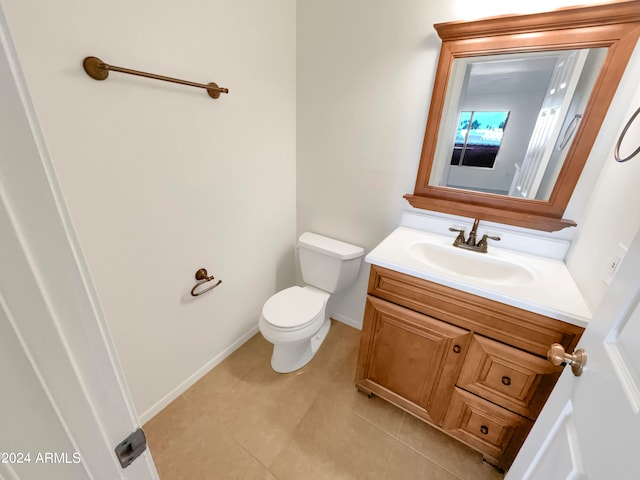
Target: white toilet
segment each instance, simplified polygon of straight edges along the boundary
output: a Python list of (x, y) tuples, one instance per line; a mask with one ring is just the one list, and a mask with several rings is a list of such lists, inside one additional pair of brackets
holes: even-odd
[(332, 293), (342, 290), (354, 282), (358, 275), (364, 250), (364, 248), (312, 233), (306, 231), (298, 239), (299, 259), (305, 287), (294, 286), (278, 292), (267, 300), (263, 307), (259, 322), (259, 328), (265, 339), (274, 344), (271, 365), (276, 372), (283, 373), (292, 372), (306, 365), (313, 357), (326, 337), (330, 327), (330, 317), (325, 313), (327, 301)]

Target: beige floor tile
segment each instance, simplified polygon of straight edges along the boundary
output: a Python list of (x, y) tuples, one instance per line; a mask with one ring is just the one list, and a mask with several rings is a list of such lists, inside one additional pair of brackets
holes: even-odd
[(184, 396), (191, 402), (205, 412), (224, 412), (228, 410), (234, 393), (241, 381), (245, 377), (255, 368), (269, 362), (272, 346), (258, 333), (213, 369), (185, 392)]
[(399, 444), (393, 451), (386, 471), (385, 480), (459, 480), (459, 478), (442, 467), (406, 446)]
[(483, 462), (481, 454), (457, 441), (409, 414), (405, 413), (397, 438), (407, 445), (426, 457), (464, 480), (496, 480), (504, 478), (497, 470)]
[(386, 401), (378, 397), (374, 396), (368, 397), (356, 389), (352, 382), (350, 386), (330, 392), (327, 395), (336, 401), (341, 403), (350, 409), (357, 415), (370, 422), (391, 435), (396, 436), (399, 432), (403, 417), (403, 411)]
[(253, 369), (239, 384), (235, 392), (231, 395), (232, 403), (224, 414), (230, 418), (232, 434), (235, 440), (266, 466), (270, 466), (275, 457), (288, 441), (291, 435), (311, 406), (320, 391), (304, 383), (304, 379), (294, 373), (284, 375), (275, 373), (268, 362)]
[(279, 480), (360, 479), (383, 479), (391, 452), (396, 444), (396, 440), (349, 409), (328, 399), (318, 398), (293, 434), (290, 441), (274, 460), (271, 471)]
[(202, 413), (195, 407), (182, 395), (166, 407), (143, 426), (143, 429), (147, 438), (149, 448), (154, 456), (162, 455), (165, 451), (181, 440), (186, 433), (197, 424)]
[(161, 480), (212, 480), (216, 479), (261, 480), (273, 479), (268, 470), (256, 459), (236, 442), (225, 432), (220, 432), (215, 429), (215, 421), (205, 419), (200, 424), (189, 431), (189, 435), (183, 436), (180, 442), (175, 444), (160, 456), (154, 456), (155, 463)]

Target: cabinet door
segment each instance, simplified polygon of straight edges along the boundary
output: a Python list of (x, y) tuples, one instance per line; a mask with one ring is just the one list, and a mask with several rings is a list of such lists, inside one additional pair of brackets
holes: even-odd
[(407, 409), (434, 423), (438, 424), (446, 409), (470, 341), (470, 332), (427, 316), (370, 296), (367, 300), (360, 349), (356, 382), (359, 386)]
[(557, 380), (562, 369), (553, 365), (547, 360), (492, 340), (474, 334), (466, 358), (457, 383), (459, 387), (478, 395), (519, 414), (535, 420)]

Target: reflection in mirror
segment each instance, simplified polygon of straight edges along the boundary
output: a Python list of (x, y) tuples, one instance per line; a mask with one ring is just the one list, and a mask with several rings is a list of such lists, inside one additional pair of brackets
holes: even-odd
[(548, 200), (579, 122), (607, 53), (607, 48), (582, 49), (506, 54), (461, 58), (455, 58), (447, 92), (430, 184), (504, 195), (526, 199)]
[(450, 164), (454, 166), (464, 166), (484, 168), (493, 168), (503, 137), (509, 112), (496, 112), (462, 111), (459, 118), (453, 151)]

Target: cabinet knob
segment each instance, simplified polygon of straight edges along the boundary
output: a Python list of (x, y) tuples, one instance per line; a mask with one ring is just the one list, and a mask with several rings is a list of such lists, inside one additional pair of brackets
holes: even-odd
[(483, 435), (487, 435), (489, 430), (487, 426), (483, 425), (480, 427), (480, 431)]
[(460, 345), (454, 345), (453, 350), (453, 352), (457, 354), (458, 353), (460, 353), (462, 349)]
[(510, 377), (506, 376), (503, 376), (501, 380), (503, 385), (509, 386), (511, 384), (511, 380)]

